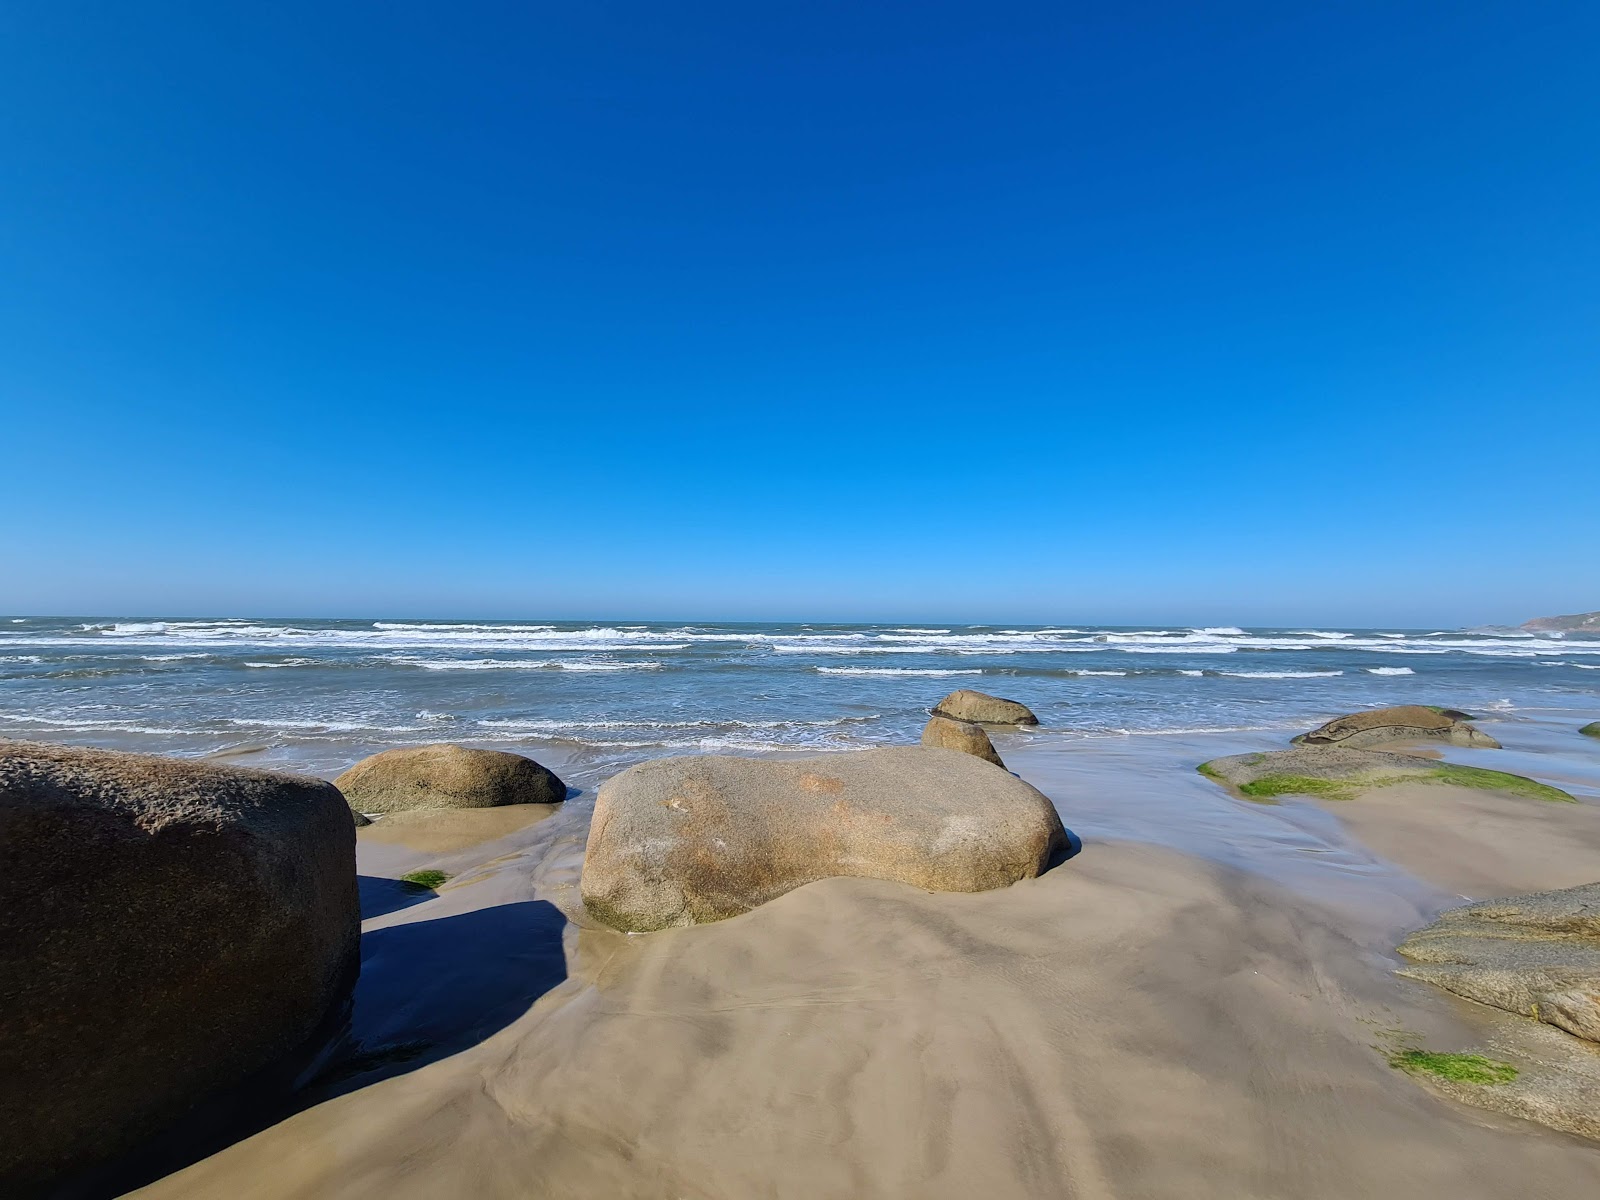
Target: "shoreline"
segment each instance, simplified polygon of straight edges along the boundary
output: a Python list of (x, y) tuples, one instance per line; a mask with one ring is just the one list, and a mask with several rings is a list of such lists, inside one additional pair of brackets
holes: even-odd
[[(1347, 801), (1239, 800), (1192, 769), (1210, 756), (1283, 744), (1265, 732), (1108, 739), (1098, 746), (1038, 733), (996, 739), (1011, 768), (1050, 795), (1085, 851), (1042, 876), (996, 892), (939, 895), (869, 879), (823, 879), (724, 922), (633, 937), (594, 926), (576, 898), (592, 787), (546, 813), (443, 814), (362, 829), (357, 854), (369, 904), (354, 1031), (370, 1066), (294, 1116), (136, 1193), (157, 1200), (215, 1195), (748, 1197), (1171, 1195), (1227, 1197), (1412, 1193), (1438, 1197), (1569, 1196), (1600, 1188), (1600, 1145), (1444, 1098), (1387, 1065), (1400, 1036), (1445, 1049), (1517, 1042), (1521, 1021), (1393, 975), (1397, 938), (1465, 899), (1579, 882), (1600, 847), (1600, 808), (1579, 746), (1560, 772), (1578, 778), (1579, 806), (1547, 806), (1440, 785)], [(400, 905), (383, 881), (426, 865), (453, 876), (432, 898)], [(1513, 754), (1540, 755), (1549, 729), (1495, 726)]]

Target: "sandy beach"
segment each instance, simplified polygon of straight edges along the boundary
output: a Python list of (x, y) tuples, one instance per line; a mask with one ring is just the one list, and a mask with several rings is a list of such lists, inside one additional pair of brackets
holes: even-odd
[[(1011, 768), (1050, 796), (1085, 850), (1039, 878), (981, 895), (930, 894), (879, 880), (826, 879), (717, 924), (631, 936), (595, 926), (576, 897), (591, 792), (552, 810), (417, 815), (361, 830), (358, 850), (366, 918), (353, 1035), (366, 1068), (313, 1089), (303, 1110), (136, 1193), (143, 1197), (808, 1197), (1574, 1197), (1600, 1189), (1600, 1144), (1446, 1099), (1387, 1063), (1402, 1044), (1452, 1051), (1515, 1042), (1522, 1021), (1395, 976), (1395, 942), (1442, 910), (1470, 899), (1593, 881), (1600, 856), (1600, 811), (1582, 744), (1564, 758), (1548, 754), (1549, 728), (1496, 726), (1510, 757), (1536, 757), (1586, 795), (1578, 805), (1550, 805), (1445, 786), (1391, 788), (1355, 801), (1241, 801), (1192, 771), (1205, 757), (1280, 744), (1260, 733), (1073, 741), (997, 736)], [(421, 903), (390, 881), (423, 865), (452, 879)]]

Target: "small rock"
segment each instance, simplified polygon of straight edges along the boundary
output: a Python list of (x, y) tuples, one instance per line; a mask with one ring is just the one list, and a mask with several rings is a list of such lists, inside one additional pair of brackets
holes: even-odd
[(1004, 769), (1005, 765), (984, 729), (979, 725), (936, 715), (929, 720), (921, 736), (921, 744), (926, 747), (934, 747), (956, 750), (982, 759)]

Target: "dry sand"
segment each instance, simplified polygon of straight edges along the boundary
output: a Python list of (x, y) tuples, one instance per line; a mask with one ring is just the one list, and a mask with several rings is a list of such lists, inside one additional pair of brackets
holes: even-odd
[[(473, 844), (436, 827), (421, 847), (363, 830), (363, 872), (392, 875), (427, 864), (456, 878), (422, 903), (372, 876), (355, 1030), (373, 1070), (324, 1090), (329, 1098), (138, 1193), (149, 1198), (409, 1197), (1024, 1198), (1561, 1198), (1600, 1196), (1600, 1145), (1445, 1100), (1387, 1066), (1401, 1031), (1437, 1050), (1470, 1048), (1509, 1018), (1392, 976), (1394, 940), (1464, 892), (1479, 896), (1600, 878), (1600, 806), (1541, 806), (1431, 785), (1337, 806), (1247, 804), (1193, 775), (1193, 765), (1227, 746), (1068, 748), (1021, 742), (1000, 752), (1056, 801), (1086, 850), (1042, 878), (980, 895), (935, 895), (872, 880), (824, 880), (719, 924), (632, 937), (572, 924), (587, 801)], [(1142, 820), (1157, 845), (1129, 841)]]

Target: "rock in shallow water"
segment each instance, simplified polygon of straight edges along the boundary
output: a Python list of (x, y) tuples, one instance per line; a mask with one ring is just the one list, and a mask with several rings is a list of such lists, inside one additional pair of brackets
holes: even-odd
[(1600, 739), (1600, 721), (1596, 721), (1584, 726), (1579, 729), (1580, 734)]
[(566, 786), (555, 774), (533, 760), (515, 753), (447, 744), (391, 749), (368, 757), (338, 776), (334, 782), (354, 809), (371, 814), (416, 809), (466, 809), (530, 803), (556, 803), (565, 800)]
[(921, 736), (921, 744), (926, 747), (951, 749), (977, 757), (1004, 769), (1005, 765), (983, 728), (976, 724), (936, 715), (929, 720)]
[(969, 689), (960, 689), (948, 695), (932, 710), (933, 714), (959, 721), (982, 724), (1023, 725), (1038, 725), (1038, 718), (1024, 705), (1015, 701), (996, 697)]
[(207, 1097), (310, 1050), (342, 1016), (359, 967), (359, 917), (352, 817), (333, 786), (306, 778), (148, 756), (22, 743), (0, 743), (0, 1112), (0, 1192), (14, 1195), (107, 1160), (170, 1123)]
[(834, 876), (859, 876), (902, 882), (931, 891), (982, 891), (1038, 875), (1070, 843), (1052, 803), (1033, 787), (968, 754), (946, 749), (895, 747), (777, 760), (714, 756), (665, 758), (638, 764), (607, 782), (599, 791), (586, 850), (580, 891), (590, 915), (619, 930), (642, 931), (710, 922), (737, 915), (812, 881)]
[(1426, 706), (1408, 705), (1365, 711), (1339, 717), (1308, 733), (1293, 739), (1296, 744), (1338, 746), (1353, 749), (1372, 747), (1398, 741), (1437, 740), (1456, 745), (1483, 748), (1501, 748), (1499, 743), (1462, 719), (1464, 714)]

